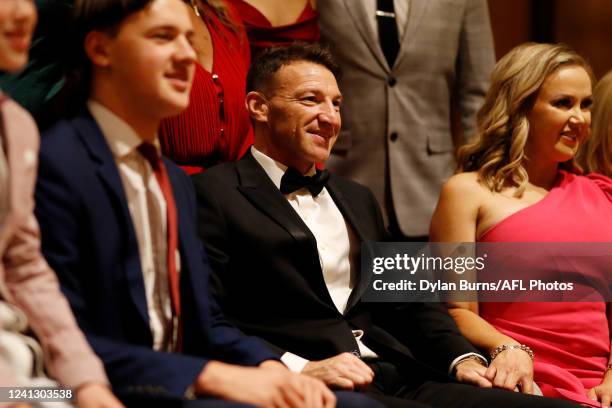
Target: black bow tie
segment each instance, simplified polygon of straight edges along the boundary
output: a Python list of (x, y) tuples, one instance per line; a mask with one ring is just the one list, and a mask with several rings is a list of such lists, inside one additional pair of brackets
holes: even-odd
[(329, 171), (325, 170), (321, 171), (317, 170), (316, 174), (312, 176), (303, 176), (300, 172), (293, 168), (288, 168), (281, 180), (280, 191), (284, 194), (289, 194), (302, 188), (307, 188), (315, 198), (322, 190), (325, 186), (329, 178)]

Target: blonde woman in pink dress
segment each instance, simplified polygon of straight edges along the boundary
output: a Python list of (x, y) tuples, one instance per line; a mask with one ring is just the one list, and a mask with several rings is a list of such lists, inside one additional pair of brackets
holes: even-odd
[[(612, 181), (600, 175), (582, 176), (575, 163), (576, 153), (588, 136), (591, 117), (593, 74), (587, 63), (571, 49), (563, 45), (525, 44), (514, 49), (497, 63), (492, 76), (492, 84), (477, 118), (478, 132), (476, 139), (459, 151), (459, 173), (448, 180), (443, 189), (431, 225), (431, 241), (446, 242), (612, 242)], [(612, 373), (610, 369), (610, 322), (605, 302), (496, 303), (458, 302), (449, 304), (449, 309), (463, 334), (475, 345), (492, 356), (492, 362), (484, 375), (497, 387), (533, 393), (535, 381), (545, 396), (565, 398), (588, 406), (608, 407), (612, 396)], [(605, 278), (609, 265), (601, 265), (599, 273)]]

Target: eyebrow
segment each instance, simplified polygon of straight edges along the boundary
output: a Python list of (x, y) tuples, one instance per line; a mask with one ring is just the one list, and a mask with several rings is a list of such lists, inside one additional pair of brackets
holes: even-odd
[[(324, 93), (319, 89), (310, 87), (306, 87), (301, 89), (299, 88), (295, 89), (295, 94), (298, 95), (310, 92), (320, 94)], [(333, 99), (344, 99), (342, 93), (338, 93), (337, 95), (330, 97)]]
[[(182, 33), (183, 31), (181, 28), (175, 25), (169, 24), (159, 24), (161, 25), (156, 25), (148, 28), (147, 31), (148, 32), (159, 30), (166, 31), (170, 31)], [(195, 33), (193, 29), (188, 29), (190, 30), (185, 31), (185, 35), (190, 36), (190, 35), (194, 35)]]
[[(551, 96), (554, 98), (552, 99), (574, 98), (576, 98), (576, 96), (571, 94), (555, 94)], [(587, 96), (582, 98), (578, 98), (581, 99), (588, 99), (593, 97), (592, 93)]]

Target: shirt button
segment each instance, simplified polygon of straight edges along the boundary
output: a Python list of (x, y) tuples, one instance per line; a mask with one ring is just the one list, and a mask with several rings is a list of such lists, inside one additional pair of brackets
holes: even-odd
[(390, 139), (393, 143), (394, 142), (398, 139), (398, 133), (396, 132), (392, 132), (390, 135)]
[(388, 84), (390, 87), (394, 87), (395, 86), (397, 82), (395, 78), (394, 77), (390, 77), (389, 79), (388, 77)]

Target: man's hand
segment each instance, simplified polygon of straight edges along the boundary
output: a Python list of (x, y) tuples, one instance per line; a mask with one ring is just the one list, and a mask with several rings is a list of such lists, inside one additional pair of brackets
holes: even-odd
[(254, 405), (260, 407), (281, 408), (333, 408), (337, 400), (333, 394), (321, 381), (291, 372), (280, 363), (271, 361), (262, 363), (259, 368), (245, 367), (227, 364), (216, 361), (212, 361), (207, 364), (195, 382), (195, 394), (200, 395), (206, 395)]
[(373, 380), (374, 374), (370, 367), (357, 357), (349, 353), (343, 353), (338, 355), (324, 360), (308, 362), (302, 371), (303, 374), (319, 379), (329, 386), (333, 388), (352, 390), (362, 389), (368, 386)]
[(79, 408), (124, 408), (124, 406), (112, 393), (108, 387), (100, 384), (85, 384), (77, 389), (75, 395), (76, 406)]
[(468, 358), (458, 363), (455, 367), (456, 374), (454, 375), (459, 382), (471, 384), (483, 388), (492, 388), (492, 382), (484, 376), (486, 374), (487, 368), (472, 358)]
[(612, 372), (608, 371), (604, 377), (604, 379), (601, 384), (597, 386), (590, 389), (587, 394), (588, 398), (594, 401), (601, 401), (601, 408), (609, 408), (611, 403), (612, 397)]
[(513, 391), (519, 386), (521, 391), (526, 394), (533, 394), (533, 363), (528, 353), (520, 349), (508, 349), (499, 353), (491, 363), (484, 376), (492, 382), (494, 387), (501, 388)]

